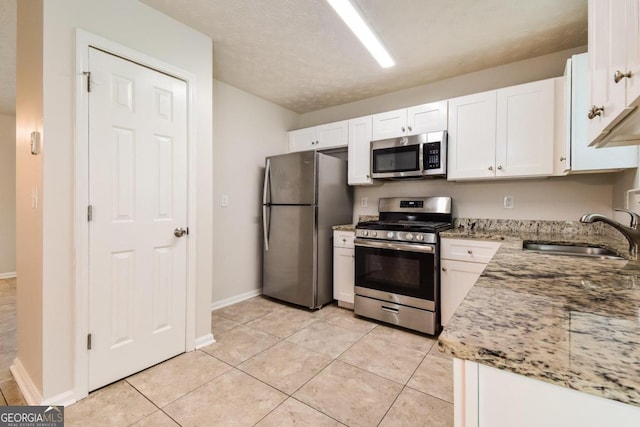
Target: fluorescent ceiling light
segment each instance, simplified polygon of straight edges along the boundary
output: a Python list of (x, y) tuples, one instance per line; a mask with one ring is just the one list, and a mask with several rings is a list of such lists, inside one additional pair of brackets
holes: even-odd
[(326, 0), (334, 9), (351, 30), (358, 38), (371, 54), (384, 69), (395, 65), (394, 61), (381, 43), (360, 15), (353, 6), (349, 0)]

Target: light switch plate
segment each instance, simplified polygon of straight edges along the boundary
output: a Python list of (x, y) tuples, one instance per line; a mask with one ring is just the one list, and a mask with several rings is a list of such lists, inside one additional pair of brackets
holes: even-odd
[(221, 199), (221, 206), (224, 207), (228, 207), (229, 205), (229, 196), (226, 194), (222, 194)]

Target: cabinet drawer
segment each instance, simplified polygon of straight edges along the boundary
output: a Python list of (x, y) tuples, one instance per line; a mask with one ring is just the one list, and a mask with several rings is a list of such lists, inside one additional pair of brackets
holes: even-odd
[(465, 261), (483, 263), (488, 263), (496, 252), (500, 246), (500, 242), (489, 241), (468, 239), (451, 239), (443, 238), (441, 241), (441, 253), (440, 255), (442, 259), (447, 259)]
[(334, 241), (333, 243), (334, 247), (349, 248), (354, 248), (355, 232), (347, 231), (339, 231), (335, 230), (334, 233)]

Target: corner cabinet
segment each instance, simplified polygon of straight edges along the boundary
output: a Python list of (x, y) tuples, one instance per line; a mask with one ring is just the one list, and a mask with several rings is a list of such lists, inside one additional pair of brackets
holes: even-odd
[(288, 132), (289, 142), (289, 152), (305, 151), (312, 150), (346, 147), (348, 144), (348, 121), (344, 121), (336, 122), (292, 131)]
[[(588, 136), (590, 142), (596, 142), (598, 146), (610, 145), (604, 139), (624, 145), (624, 128), (619, 136), (617, 127), (635, 109), (633, 105), (640, 96), (640, 29), (639, 25), (640, 15), (638, 0), (588, 0), (588, 45), (590, 74), (591, 78), (589, 92), (590, 106), (588, 114)], [(640, 142), (630, 142), (636, 145)]]
[[(567, 60), (565, 69), (564, 96), (561, 97), (564, 110), (563, 130), (566, 136), (557, 139), (555, 160), (563, 163), (557, 163), (557, 174), (596, 172), (618, 171), (625, 168), (634, 168), (638, 166), (638, 146), (632, 146), (597, 148), (589, 146), (588, 128), (589, 122), (587, 116), (591, 106), (588, 99), (589, 91), (589, 53), (577, 54)], [(563, 115), (558, 114), (557, 118)]]
[(441, 259), (440, 263), (441, 271), (441, 326), (446, 326), (456, 310), (482, 273), (489, 262), (500, 246), (499, 242), (468, 239), (461, 239), (441, 238)]
[(449, 145), (448, 180), (454, 180), (546, 176), (552, 176), (554, 169), (554, 148), (555, 78), (539, 81), (461, 97), (449, 100), (448, 130), (449, 134)]
[(440, 101), (406, 108), (372, 115), (372, 140), (377, 140), (418, 134), (422, 133), (447, 130), (447, 101)]
[(333, 293), (334, 299), (338, 301), (339, 305), (344, 307), (353, 308), (354, 298), (355, 293), (354, 288), (355, 266), (354, 267), (355, 253), (354, 244), (355, 232), (334, 230), (333, 234), (334, 238), (333, 255)]
[(374, 184), (370, 174), (370, 143), (372, 139), (372, 116), (348, 120), (348, 185), (367, 185)]

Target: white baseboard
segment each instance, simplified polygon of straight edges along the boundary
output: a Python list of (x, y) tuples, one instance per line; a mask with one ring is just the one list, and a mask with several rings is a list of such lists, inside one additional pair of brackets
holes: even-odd
[(212, 344), (216, 342), (212, 333), (210, 333), (203, 336), (199, 337), (195, 340), (195, 349), (199, 349)]
[(0, 280), (3, 279), (15, 278), (16, 276), (16, 272), (6, 272), (4, 273), (0, 273)]
[(73, 390), (66, 391), (50, 398), (43, 399), (41, 394), (34, 382), (32, 380), (21, 361), (16, 357), (13, 363), (10, 367), (10, 371), (14, 378), (27, 404), (31, 406), (36, 405), (57, 405), (68, 406), (76, 402), (75, 394)]
[(14, 378), (27, 404), (31, 406), (36, 405), (41, 405), (42, 400), (42, 396), (37, 387), (30, 377), (20, 360), (16, 357), (10, 367), (10, 371)]
[(59, 405), (67, 407), (77, 402), (77, 399), (75, 398), (75, 394), (73, 390), (68, 391), (64, 392), (50, 398), (44, 399), (40, 405)]
[(251, 291), (240, 294), (223, 300), (217, 301), (212, 303), (211, 309), (212, 311), (246, 300), (262, 294), (262, 289), (256, 289)]

